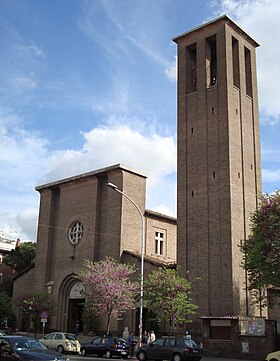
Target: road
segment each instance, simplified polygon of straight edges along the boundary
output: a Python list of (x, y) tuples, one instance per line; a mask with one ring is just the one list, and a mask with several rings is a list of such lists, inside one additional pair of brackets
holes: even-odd
[[(104, 360), (111, 361), (116, 361), (123, 360), (118, 358), (110, 359), (102, 358), (98, 357), (88, 356), (84, 357), (80, 355), (68, 355), (70, 359), (70, 361), (100, 361)], [(209, 357), (203, 356), (205, 357), (202, 357), (201, 361), (242, 361), (239, 359), (235, 359), (216, 357)], [(139, 361), (135, 358), (128, 358), (128, 361)]]

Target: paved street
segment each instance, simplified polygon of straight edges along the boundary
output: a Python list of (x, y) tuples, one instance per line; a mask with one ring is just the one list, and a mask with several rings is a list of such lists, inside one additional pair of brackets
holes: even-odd
[[(112, 359), (108, 359), (97, 357), (92, 357), (90, 356), (84, 357), (80, 355), (69, 355), (70, 359), (70, 361), (82, 361), (80, 360), (87, 361), (93, 361), (112, 360), (114, 361), (119, 360), (123, 360), (121, 359), (116, 358)], [(236, 359), (212, 357), (202, 357), (201, 361), (241, 361), (241, 359)], [(135, 358), (130, 358), (127, 360), (136, 361), (138, 360)], [(261, 361), (259, 360), (250, 360), (253, 361)]]

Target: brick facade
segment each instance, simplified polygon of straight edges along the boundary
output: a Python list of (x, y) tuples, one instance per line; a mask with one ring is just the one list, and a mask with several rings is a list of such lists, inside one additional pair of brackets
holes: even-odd
[[(146, 177), (142, 174), (122, 165), (113, 166), (43, 185), (36, 188), (40, 195), (40, 206), (38, 227), (36, 259), (34, 268), (16, 278), (14, 288), (14, 298), (28, 290), (33, 291), (46, 291), (51, 292), (57, 305), (57, 312), (48, 321), (47, 328), (74, 332), (74, 326), (81, 313), (81, 308), (77, 305), (84, 300), (71, 300), (71, 290), (77, 283), (75, 275), (83, 266), (84, 258), (96, 261), (109, 256), (122, 261), (131, 262), (137, 265), (138, 273), (135, 277), (139, 278), (142, 233), (141, 220), (135, 206), (128, 200), (107, 186), (109, 182), (114, 183), (137, 204), (144, 215), (146, 228), (145, 241), (145, 264), (144, 275), (148, 274), (149, 270), (154, 269), (160, 265), (174, 267), (176, 259), (176, 219), (151, 211), (145, 211)], [(138, 331), (137, 316), (136, 312), (130, 312), (124, 316), (124, 320), (119, 322), (113, 321), (111, 329), (116, 332), (121, 333), (124, 326), (128, 326), (130, 330)], [(83, 227), (83, 236), (77, 244), (70, 244), (68, 237), (69, 227), (75, 222), (79, 222)], [(160, 255), (155, 255), (155, 230), (161, 230), (164, 235), (164, 253)], [(100, 331), (105, 330), (105, 321), (96, 321), (95, 330)]]
[(246, 281), (245, 274), (241, 267), (242, 256), (238, 246), (248, 235), (251, 214), (256, 208), (258, 194), (261, 190), (261, 172), (255, 49), (259, 45), (232, 21), (226, 15), (173, 39), (178, 44), (178, 191), (177, 214), (178, 220), (177, 261), (182, 273), (189, 271), (189, 278), (192, 283), (192, 299), (199, 307), (199, 315), (213, 315), (217, 316), (254, 314), (255, 310), (251, 308), (246, 290)]

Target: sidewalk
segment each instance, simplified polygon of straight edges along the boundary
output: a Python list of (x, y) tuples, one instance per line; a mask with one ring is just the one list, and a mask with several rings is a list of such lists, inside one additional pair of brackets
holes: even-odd
[(222, 361), (242, 361), (240, 360), (245, 361), (243, 360), (250, 361), (262, 361), (260, 360), (256, 360), (245, 358), (238, 358), (240, 359), (234, 358), (218, 357), (217, 356), (213, 357), (209, 356), (202, 356), (202, 361), (217, 361), (215, 360)]

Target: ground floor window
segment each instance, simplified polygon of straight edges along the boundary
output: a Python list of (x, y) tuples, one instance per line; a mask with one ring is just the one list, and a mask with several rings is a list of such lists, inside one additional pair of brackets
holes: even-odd
[(231, 339), (231, 320), (210, 320), (210, 339), (229, 340)]

